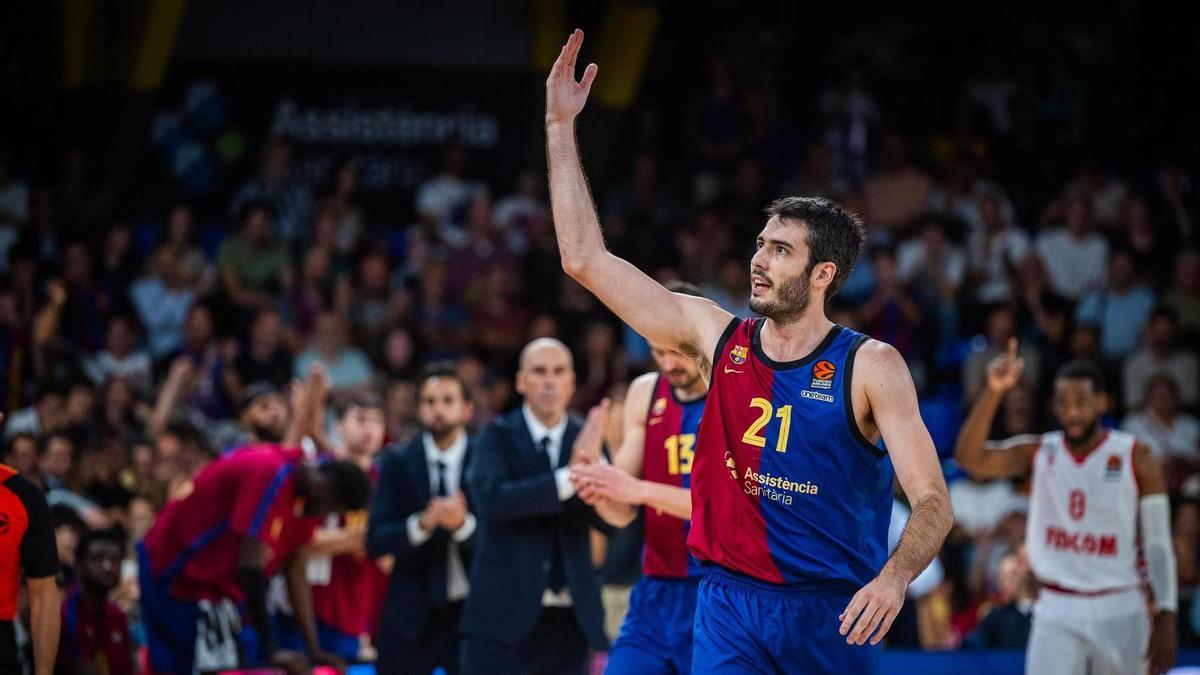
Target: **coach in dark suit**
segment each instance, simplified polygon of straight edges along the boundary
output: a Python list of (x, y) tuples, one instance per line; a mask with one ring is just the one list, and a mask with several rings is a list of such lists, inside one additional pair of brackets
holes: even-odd
[(470, 588), (467, 573), (478, 526), (462, 484), (465, 472), (475, 457), (464, 426), (474, 413), (464, 383), (451, 364), (434, 364), (424, 370), (418, 382), (418, 416), (426, 431), (409, 445), (385, 454), (368, 522), (367, 549), (371, 557), (395, 556), (379, 627), (377, 664), (379, 673), (427, 675), (440, 666), (452, 675), (459, 671), (460, 647), (456, 629)]
[(463, 615), (463, 671), (469, 674), (586, 673), (589, 649), (607, 649), (599, 585), (591, 563), (589, 529), (613, 530), (576, 496), (568, 475), (571, 463), (596, 461), (606, 408), (594, 411), (581, 437), (581, 424), (567, 415), (567, 405), (573, 394), (575, 376), (570, 352), (556, 339), (538, 339), (526, 346), (521, 355), (516, 389), (525, 397), (521, 408), (495, 420), (480, 433), (468, 477), (483, 532), (472, 570), (472, 591)]

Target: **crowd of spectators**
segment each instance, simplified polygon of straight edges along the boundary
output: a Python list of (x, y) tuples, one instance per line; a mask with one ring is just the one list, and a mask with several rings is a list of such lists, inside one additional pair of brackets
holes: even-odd
[[(265, 139), (259, 167), (226, 199), (226, 213), (201, 219), (192, 205), (180, 201), (143, 223), (97, 206), (81, 156), (68, 152), (59, 179), (35, 181), (18, 158), (0, 152), (0, 408), (4, 411), (3, 460), (45, 488), (56, 519), (64, 586), (75, 587), (74, 565), (109, 552), (112, 539), (88, 534), (115, 531), (126, 552), (111, 600), (137, 624), (137, 586), (131, 550), (166, 501), (185, 492), (199, 468), (287, 416), (287, 396), (263, 398), (322, 363), (334, 391), (372, 390), (383, 399), (387, 441), (401, 443), (417, 434), (414, 378), (423, 363), (454, 359), (475, 400), (475, 428), (512, 406), (516, 353), (531, 338), (555, 335), (574, 349), (579, 382), (572, 409), (581, 412), (650, 367), (648, 346), (561, 272), (542, 170), (532, 165), (509, 176), (476, 176), (466, 147), (452, 143), (412, 198), (412, 224), (384, 231), (361, 203), (354, 160), (336, 167), (323, 189), (296, 179), (288, 139)], [(1200, 256), (1194, 174), (1180, 163), (1114, 164), (1083, 143), (1087, 86), (1061, 72), (1038, 89), (998, 70), (964, 77), (940, 126), (898, 126), (860, 63), (802, 104), (819, 119), (797, 142), (786, 110), (738, 59), (712, 56), (679, 125), (689, 153), (669, 156), (651, 143), (635, 142), (620, 175), (595, 187), (609, 246), (657, 278), (691, 280), (729, 311), (747, 316), (748, 260), (766, 203), (779, 194), (826, 195), (862, 215), (869, 229), (868, 249), (830, 310), (833, 319), (895, 345), (909, 362), (938, 448), (947, 457), (964, 408), (981, 391), (987, 362), (1015, 335), (1025, 362), (1025, 383), (1007, 395), (994, 432), (997, 437), (1050, 430), (1048, 391), (1055, 367), (1077, 357), (1096, 361), (1106, 373), (1113, 404), (1105, 423), (1135, 432), (1165, 464), (1173, 498), (1185, 645), (1200, 643), (1200, 613), (1190, 614), (1200, 578)], [(1035, 591), (1022, 549), (1027, 485), (969, 480), (946, 460), (957, 523), (928, 582), (893, 632), (892, 644), (942, 649), (1023, 646)], [(1051, 171), (1025, 172), (1016, 156), (1032, 145), (1055, 159)]]

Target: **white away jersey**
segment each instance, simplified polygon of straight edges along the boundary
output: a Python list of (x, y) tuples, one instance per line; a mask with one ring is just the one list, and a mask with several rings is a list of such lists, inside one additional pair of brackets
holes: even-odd
[(1031, 569), (1042, 582), (1081, 592), (1105, 591), (1137, 585), (1140, 580), (1137, 568), (1137, 536), (1138, 490), (1133, 467), (1134, 436), (1120, 431), (1109, 430), (1097, 448), (1079, 461), (1066, 448), (1062, 431), (1042, 435), (1033, 459), (1033, 480), (1026, 537), (1027, 552)]

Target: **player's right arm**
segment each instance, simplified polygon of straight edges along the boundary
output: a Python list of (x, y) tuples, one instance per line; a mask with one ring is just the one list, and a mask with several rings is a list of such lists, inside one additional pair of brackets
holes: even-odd
[(1019, 382), (1024, 363), (1017, 353), (1017, 340), (1010, 337), (1006, 352), (999, 355), (988, 365), (985, 389), (978, 397), (960, 431), (955, 448), (955, 457), (962, 469), (975, 479), (992, 479), (1027, 475), (1038, 443), (1036, 435), (1018, 436), (998, 442), (989, 442), (988, 437), (995, 415), (1005, 395)]
[(599, 221), (580, 159), (575, 133), (575, 119), (582, 110), (597, 72), (596, 64), (587, 65), (580, 82), (575, 81), (575, 64), (583, 39), (583, 32), (576, 29), (562, 49), (547, 79), (546, 132), (551, 206), (564, 271), (587, 288), (631, 327), (650, 341), (676, 349), (696, 360), (706, 378), (710, 375), (710, 358), (721, 335), (733, 317), (710, 300), (673, 293), (626, 261), (610, 253), (605, 247)]

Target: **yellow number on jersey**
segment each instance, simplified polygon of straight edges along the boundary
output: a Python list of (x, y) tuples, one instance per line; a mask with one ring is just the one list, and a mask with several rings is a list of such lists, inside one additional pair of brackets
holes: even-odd
[(752, 423), (743, 435), (742, 440), (746, 444), (761, 448), (766, 446), (766, 438), (760, 433), (772, 417), (772, 413), (781, 420), (775, 450), (779, 452), (786, 452), (787, 442), (790, 431), (792, 405), (785, 405), (775, 411), (770, 401), (755, 397), (750, 402), (750, 407), (758, 409), (760, 413), (759, 417)]
[(690, 434), (670, 435), (665, 442), (665, 447), (668, 453), (668, 471), (670, 475), (687, 474), (691, 473), (694, 455), (695, 434)]

